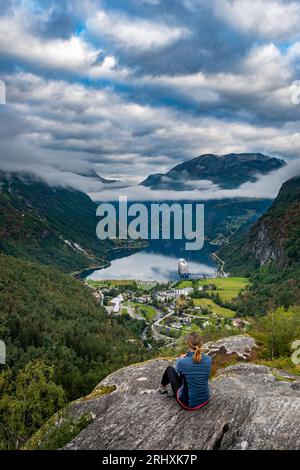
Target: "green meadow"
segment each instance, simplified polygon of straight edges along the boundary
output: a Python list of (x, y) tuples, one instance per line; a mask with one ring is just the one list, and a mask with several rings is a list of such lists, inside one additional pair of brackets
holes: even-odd
[(211, 299), (205, 298), (200, 298), (198, 299), (193, 299), (193, 302), (194, 306), (198, 306), (211, 309), (212, 312), (224, 317), (231, 318), (235, 316), (236, 315), (234, 311), (228, 308), (225, 308), (218, 305)]

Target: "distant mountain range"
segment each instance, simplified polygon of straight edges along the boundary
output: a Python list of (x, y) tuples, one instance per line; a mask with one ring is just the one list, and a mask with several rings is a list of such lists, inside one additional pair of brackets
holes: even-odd
[[(105, 264), (116, 254), (129, 248), (142, 248), (146, 243), (115, 240), (100, 241), (96, 236), (96, 227), (98, 220), (96, 216), (97, 205), (87, 194), (71, 188), (55, 187), (30, 174), (0, 173), (0, 249), (2, 253), (33, 261), (56, 266), (68, 272)], [(150, 185), (151, 181), (156, 189), (174, 188), (179, 189), (189, 181), (208, 180), (225, 188), (234, 188), (247, 181), (255, 181), (257, 175), (266, 174), (285, 165), (285, 161), (259, 154), (230, 154), (223, 157), (212, 155), (204, 155), (183, 163), (168, 172), (167, 182), (164, 175), (151, 175), (143, 184)], [(244, 230), (266, 211), (272, 202), (266, 199), (236, 199), (213, 200), (205, 202), (205, 232), (207, 240), (222, 244), (231, 236), (239, 230)], [(108, 186), (114, 181), (103, 179), (92, 170), (88, 170), (83, 176), (97, 178)], [(168, 250), (173, 250), (174, 240), (170, 240)]]
[(158, 173), (149, 176), (139, 184), (158, 190), (184, 190), (197, 188), (201, 189), (200, 181), (209, 181), (219, 186), (224, 189), (234, 189), (247, 182), (255, 182), (260, 175), (265, 175), (286, 165), (285, 161), (274, 157), (270, 157), (260, 153), (250, 153), (236, 154), (233, 153), (221, 156), (210, 154), (205, 154), (182, 163), (176, 166), (164, 174)]
[(111, 184), (115, 183), (120, 182), (120, 180), (112, 179), (107, 179), (98, 174), (94, 169), (88, 169), (85, 171), (77, 171), (76, 174), (82, 176), (93, 179), (96, 181), (99, 181), (104, 184)]

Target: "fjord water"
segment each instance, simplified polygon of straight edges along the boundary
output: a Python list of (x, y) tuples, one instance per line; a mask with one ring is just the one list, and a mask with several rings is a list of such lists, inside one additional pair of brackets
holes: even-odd
[(113, 280), (129, 279), (166, 281), (179, 279), (177, 268), (178, 268), (178, 258), (184, 257), (188, 262), (190, 272), (195, 273), (206, 273), (213, 274), (216, 270), (216, 266), (209, 254), (216, 250), (210, 245), (206, 244), (202, 250), (198, 251), (184, 251), (175, 248), (172, 250), (162, 242), (156, 242), (155, 247), (151, 246), (144, 250), (111, 260), (111, 265), (104, 269), (95, 270), (86, 277), (89, 279), (96, 280), (115, 279)]

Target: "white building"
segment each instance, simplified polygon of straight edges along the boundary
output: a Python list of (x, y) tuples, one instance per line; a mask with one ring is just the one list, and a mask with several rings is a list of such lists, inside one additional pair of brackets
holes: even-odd
[(181, 295), (183, 295), (187, 297), (188, 296), (194, 291), (194, 288), (190, 287), (186, 287), (181, 289), (176, 289), (174, 290), (176, 298), (177, 297)]
[(172, 300), (182, 295), (186, 297), (190, 295), (194, 290), (192, 287), (185, 287), (187, 288), (177, 289), (172, 289), (164, 291), (158, 292), (155, 296), (157, 299), (161, 301)]
[(111, 302), (113, 305), (113, 310), (112, 308), (113, 313), (119, 313), (121, 307), (121, 303), (125, 300), (124, 299), (122, 295), (123, 294), (119, 294), (119, 295), (111, 300)]

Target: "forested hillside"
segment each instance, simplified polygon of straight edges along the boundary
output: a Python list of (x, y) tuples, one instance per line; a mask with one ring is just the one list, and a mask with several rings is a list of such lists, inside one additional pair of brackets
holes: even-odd
[(254, 225), (248, 233), (238, 236), (233, 236), (229, 244), (223, 246), (219, 254), (225, 261), (225, 268), (232, 273), (240, 275), (250, 275), (252, 282), (251, 289), (239, 300), (239, 312), (247, 314), (256, 314), (265, 313), (268, 308), (273, 308), (282, 305), (286, 307), (300, 303), (300, 177), (296, 177), (284, 183), (277, 197), (271, 207)]
[(33, 360), (38, 358), (55, 366), (55, 381), (63, 386), (70, 399), (88, 392), (94, 384), (113, 370), (123, 366), (124, 364), (144, 358), (145, 351), (141, 341), (132, 335), (114, 319), (108, 318), (87, 287), (54, 269), (23, 261), (0, 254), (0, 337), (5, 341), (8, 353), (6, 364), (16, 370)]
[(133, 362), (144, 360), (148, 354), (139, 336), (144, 326), (144, 322), (127, 318), (125, 329), (121, 320), (109, 318), (94, 298), (89, 288), (54, 268), (47, 267), (0, 254), (0, 339), (5, 342), (7, 353), (7, 365), (0, 367), (0, 448), (18, 448), (50, 416), (68, 401), (89, 393), (98, 382), (113, 371)]
[(100, 379), (119, 367), (145, 357), (145, 350), (141, 341), (130, 333), (114, 319), (108, 317), (97, 303), (90, 290), (81, 283), (61, 273), (57, 269), (46, 267), (0, 255), (0, 338), (5, 341), (7, 349), (7, 364), (15, 371), (34, 359), (40, 359), (55, 366), (55, 382), (62, 385), (70, 399), (88, 392)]
[(107, 262), (110, 252), (119, 248), (125, 247), (124, 241), (112, 240), (99, 240), (96, 236), (96, 227), (98, 220), (96, 216), (97, 205), (84, 193), (70, 188), (54, 187), (30, 175), (0, 173), (0, 251), (6, 254), (16, 256), (24, 259), (58, 267), (66, 272), (70, 272)]

